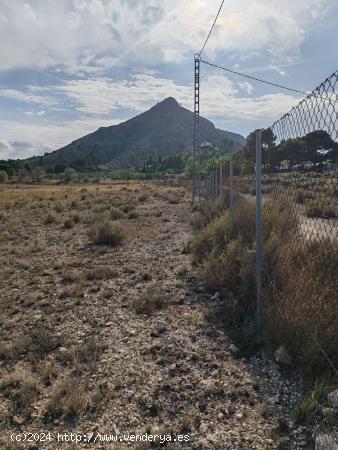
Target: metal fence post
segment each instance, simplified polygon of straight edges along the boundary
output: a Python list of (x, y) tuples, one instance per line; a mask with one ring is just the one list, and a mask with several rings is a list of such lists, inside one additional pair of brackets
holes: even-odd
[(220, 174), (220, 195), (224, 194), (223, 193), (223, 170), (222, 163), (219, 168)]
[(216, 198), (218, 197), (219, 193), (219, 175), (217, 166), (215, 170), (216, 182)]
[(261, 193), (261, 130), (257, 130), (256, 133), (256, 287), (257, 291), (256, 304), (256, 322), (258, 337), (260, 337), (261, 333), (261, 309), (262, 273), (262, 216)]
[(215, 168), (214, 172), (215, 180), (215, 184), (214, 188), (215, 192), (214, 196), (215, 194), (215, 200), (217, 197), (217, 171)]
[(212, 198), (214, 201), (214, 170), (211, 175), (212, 177), (212, 187), (211, 185), (212, 191)]
[(230, 208), (233, 208), (233, 201), (234, 197), (233, 186), (233, 155), (230, 155), (230, 159), (229, 176), (229, 186), (230, 204)]

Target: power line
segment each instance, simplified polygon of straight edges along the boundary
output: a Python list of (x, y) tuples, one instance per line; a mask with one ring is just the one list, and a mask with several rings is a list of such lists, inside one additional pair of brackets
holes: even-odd
[(274, 83), (264, 80), (245, 74), (236, 71), (205, 61), (201, 59), (200, 61), (203, 63), (208, 65), (231, 73), (237, 75), (256, 81), (273, 86), (297, 93), (307, 96), (308, 94), (306, 92), (291, 88), (278, 84)]
[(219, 8), (216, 16), (213, 23), (208, 35), (201, 50), (198, 55), (200, 59), (202, 52), (203, 52), (206, 45), (210, 37), (215, 26), (220, 13), (224, 3), (224, 0), (222, 0), (221, 4)]

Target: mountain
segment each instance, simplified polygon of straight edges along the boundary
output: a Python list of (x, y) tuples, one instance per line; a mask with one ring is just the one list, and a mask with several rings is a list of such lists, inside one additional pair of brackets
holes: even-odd
[[(118, 125), (100, 128), (96, 131), (83, 137), (60, 149), (47, 154), (43, 157), (38, 157), (38, 165), (46, 166), (64, 165), (73, 167), (79, 170), (92, 166), (107, 165), (114, 168), (125, 168), (140, 165), (150, 156), (160, 155), (164, 157), (174, 153), (191, 151), (193, 138), (193, 113), (179, 105), (175, 98), (169, 97), (154, 106), (147, 111)], [(240, 148), (244, 143), (244, 139), (241, 135), (218, 129), (208, 120), (200, 117), (200, 140), (209, 142), (214, 145), (219, 145), (225, 140), (232, 141), (233, 150)]]

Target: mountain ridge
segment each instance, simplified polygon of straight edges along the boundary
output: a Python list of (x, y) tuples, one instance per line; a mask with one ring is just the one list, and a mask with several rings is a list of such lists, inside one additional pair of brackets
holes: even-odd
[[(69, 144), (42, 157), (38, 157), (40, 165), (45, 166), (63, 165), (73, 167), (78, 170), (83, 170), (91, 166), (95, 167), (104, 165), (114, 168), (127, 168), (139, 166), (150, 156), (158, 156), (165, 157), (175, 153), (185, 153), (191, 151), (193, 139), (193, 113), (180, 105), (173, 97), (168, 97), (146, 111), (119, 124), (106, 127), (100, 127), (95, 131), (73, 141)], [(238, 134), (218, 129), (208, 119), (200, 117), (200, 140), (209, 142), (214, 145), (220, 145), (225, 140), (232, 141), (235, 151), (244, 144), (244, 137)]]

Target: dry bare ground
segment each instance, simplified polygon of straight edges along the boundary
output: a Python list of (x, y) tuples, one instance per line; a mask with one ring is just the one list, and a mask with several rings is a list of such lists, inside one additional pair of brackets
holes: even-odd
[[(297, 389), (283, 378), (277, 365), (263, 355), (248, 358), (241, 358), (229, 338), (209, 320), (218, 301), (217, 296), (210, 298), (191, 266), (190, 257), (184, 250), (191, 236), (189, 194), (181, 188), (147, 184), (114, 185), (5, 187), (0, 189), (0, 268), (1, 272), (0, 311), (1, 328), (0, 341), (0, 431), (3, 449), (37, 448), (56, 449), (91, 448), (95, 449), (160, 448), (159, 444), (123, 442), (116, 443), (100, 442), (104, 435), (117, 435), (123, 439), (131, 433), (150, 433), (171, 436), (184, 435), (189, 441), (167, 444), (167, 448), (216, 449), (240, 449), (308, 448), (305, 436), (285, 414), (297, 397)], [(76, 444), (57, 441), (57, 433), (77, 433), (83, 440)], [(10, 441), (11, 432), (22, 437), (24, 432), (41, 433), (32, 437), (33, 441), (16, 444)], [(97, 442), (82, 442), (92, 432)]]

